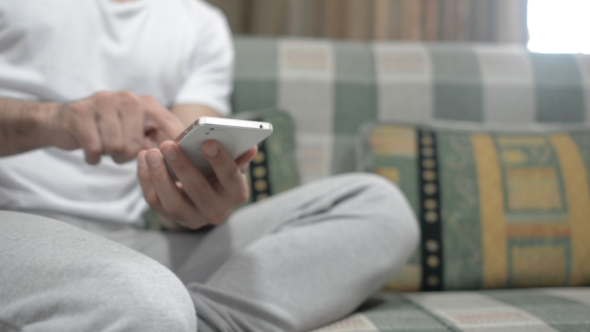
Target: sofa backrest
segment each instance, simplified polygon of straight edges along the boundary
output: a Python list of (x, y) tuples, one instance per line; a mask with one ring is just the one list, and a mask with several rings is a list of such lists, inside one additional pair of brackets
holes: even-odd
[(297, 130), (297, 150), (302, 182), (307, 182), (334, 174), (355, 170), (355, 138), (360, 125), (371, 120), (396, 121), (417, 124), (450, 123), (473, 123), (483, 125), (590, 124), (590, 55), (550, 55), (529, 53), (524, 47), (474, 44), (364, 43), (309, 39), (237, 37), (235, 41), (237, 54), (236, 65), (235, 90), (233, 98), (234, 110), (238, 112), (270, 108), (279, 108), (288, 111), (294, 119)]

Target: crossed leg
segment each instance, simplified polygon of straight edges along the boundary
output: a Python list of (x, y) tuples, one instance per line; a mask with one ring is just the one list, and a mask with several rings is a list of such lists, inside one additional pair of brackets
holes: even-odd
[[(101, 235), (122, 243), (159, 261), (175, 272), (176, 276), (145, 256), (67, 225), (56, 226), (56, 222), (45, 219), (29, 222), (36, 225), (43, 223), (48, 225), (26, 229), (9, 222), (15, 230), (12, 237), (25, 232), (36, 234), (27, 240), (23, 259), (35, 260), (38, 265), (18, 266), (16, 257), (0, 255), (0, 265), (9, 264), (9, 272), (0, 272), (0, 283), (10, 282), (17, 287), (34, 283), (35, 277), (23, 282), (13, 276), (45, 271), (51, 276), (34, 288), (63, 310), (37, 321), (33, 318), (48, 310), (45, 302), (35, 302), (33, 292), (15, 292), (8, 304), (24, 301), (34, 303), (39, 313), (23, 314), (19, 321), (13, 312), (0, 309), (0, 320), (18, 327), (29, 326), (29, 322), (39, 322), (44, 331), (52, 331), (45, 324), (57, 324), (70, 316), (78, 322), (87, 321), (87, 328), (81, 327), (70, 331), (107, 330), (104, 326), (135, 326), (130, 330), (155, 331), (194, 331), (194, 322), (187, 317), (197, 309), (198, 331), (304, 331), (318, 327), (345, 316), (392, 277), (403, 265), (415, 247), (419, 233), (416, 221), (408, 204), (398, 189), (380, 177), (364, 174), (353, 174), (334, 177), (295, 189), (239, 210), (221, 225), (209, 231), (192, 234), (158, 233), (142, 230), (119, 230), (95, 231)], [(159, 322), (149, 328), (143, 328), (144, 321), (135, 323), (125, 315), (136, 307), (139, 315)], [(38, 243), (38, 237), (47, 239), (46, 254), (28, 251)], [(4, 243), (4, 231), (0, 236), (0, 249), (11, 256), (16, 247)], [(177, 324), (177, 327), (156, 328), (157, 324)], [(94, 307), (107, 309), (93, 312), (91, 302), (96, 300)], [(63, 274), (62, 263), (73, 271)], [(192, 308), (186, 307), (189, 295), (192, 300)], [(84, 309), (69, 311), (70, 305)], [(0, 213), (0, 223), (4, 223), (6, 217)], [(163, 302), (149, 300), (164, 297)], [(88, 302), (86, 307), (73, 305)], [(53, 278), (65, 281), (63, 286)]]

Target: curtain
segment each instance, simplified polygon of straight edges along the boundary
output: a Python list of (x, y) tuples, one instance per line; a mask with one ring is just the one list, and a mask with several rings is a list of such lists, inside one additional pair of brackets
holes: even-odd
[(505, 43), (526, 43), (528, 39), (527, 18), (527, 0), (207, 0), (225, 12), (234, 33), (239, 34), (304, 36), (359, 40), (452, 41), (500, 42)]

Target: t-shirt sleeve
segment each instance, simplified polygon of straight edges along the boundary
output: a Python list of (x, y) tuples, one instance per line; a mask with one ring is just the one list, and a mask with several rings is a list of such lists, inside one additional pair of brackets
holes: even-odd
[(225, 17), (219, 10), (215, 9), (209, 21), (198, 34), (193, 52), (191, 56), (184, 80), (174, 99), (174, 104), (197, 104), (207, 106), (221, 114), (227, 116), (231, 114), (230, 97), (233, 85), (234, 48), (230, 29)]

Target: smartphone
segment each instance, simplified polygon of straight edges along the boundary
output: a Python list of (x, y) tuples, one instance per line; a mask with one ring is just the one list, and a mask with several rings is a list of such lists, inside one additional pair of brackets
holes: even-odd
[[(273, 131), (272, 124), (265, 122), (231, 119), (212, 117), (200, 117), (189, 126), (174, 140), (197, 168), (202, 172), (204, 176), (208, 177), (214, 174), (213, 170), (210, 165), (201, 152), (201, 147), (204, 142), (212, 140), (217, 141), (234, 160), (238, 159), (239, 157), (271, 135)], [(176, 179), (175, 175), (171, 172), (172, 176)], [(167, 168), (171, 171), (170, 167)]]

